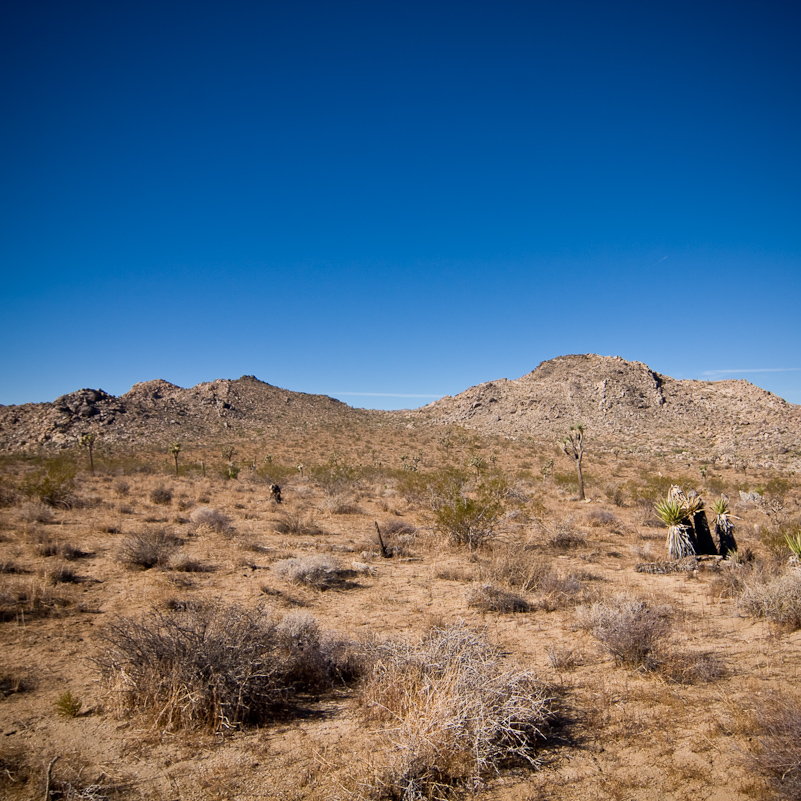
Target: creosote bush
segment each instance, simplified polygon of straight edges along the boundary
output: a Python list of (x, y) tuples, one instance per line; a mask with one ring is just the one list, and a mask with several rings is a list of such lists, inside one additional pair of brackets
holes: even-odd
[(376, 773), (373, 798), (414, 800), (449, 797), (455, 787), (474, 789), (504, 766), (519, 764), (537, 767), (537, 742), (543, 737), (554, 705), (547, 689), (531, 671), (506, 667), (501, 651), (480, 634), (460, 625), (434, 630), (418, 643), (389, 642), (375, 647), (370, 655), (375, 662), (361, 694), (363, 714), (372, 726), (377, 721), (386, 745), (386, 763)]
[(115, 712), (122, 717), (134, 712), (147, 716), (161, 730), (194, 729), (221, 731), (266, 723), (290, 710), (300, 694), (324, 691), (344, 675), (352, 675), (347, 648), (337, 640), (324, 637), (311, 616), (293, 614), (276, 623), (262, 613), (223, 604), (211, 607), (188, 606), (164, 612), (154, 610), (140, 620), (123, 619), (107, 627), (103, 635), (104, 648), (95, 661)]

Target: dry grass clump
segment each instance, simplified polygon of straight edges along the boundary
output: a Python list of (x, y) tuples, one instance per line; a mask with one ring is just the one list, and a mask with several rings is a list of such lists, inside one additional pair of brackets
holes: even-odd
[(145, 714), (160, 730), (197, 729), (220, 731), (265, 723), (290, 710), (299, 693), (320, 692), (343, 674), (334, 658), (337, 649), (329, 646), (312, 617), (291, 615), (276, 623), (260, 613), (233, 606), (201, 607), (189, 604), (184, 610), (153, 611), (140, 620), (124, 619), (107, 627), (103, 635), (104, 649), (95, 661), (116, 713), (122, 717), (134, 713)]
[(590, 631), (619, 665), (649, 669), (654, 669), (658, 663), (656, 649), (663, 644), (671, 630), (670, 609), (663, 606), (652, 606), (647, 601), (625, 597), (621, 597), (612, 600), (597, 602), (589, 606), (581, 607), (577, 610), (577, 621), (579, 626)]
[(34, 684), (32, 680), (21, 671), (4, 671), (0, 673), (0, 699), (19, 693), (28, 692), (34, 688)]
[(538, 765), (536, 747), (552, 714), (552, 699), (543, 685), (531, 671), (507, 668), (500, 651), (483, 636), (461, 625), (432, 630), (420, 643), (384, 643), (373, 650), (374, 666), (361, 694), (365, 718), (378, 721), (386, 747), (385, 764), (374, 779), (373, 797), (384, 799), (427, 799), (451, 797), (454, 788), (477, 789), (482, 780), (497, 773), (501, 767), (517, 764)]
[(792, 568), (783, 574), (776, 576), (754, 573), (747, 579), (739, 601), (740, 608), (753, 617), (767, 619), (780, 628), (787, 631), (794, 631), (801, 628), (801, 570)]
[(667, 647), (657, 649), (658, 663), (656, 668), (660, 675), (672, 682), (685, 685), (705, 683), (716, 681), (726, 675), (726, 668), (724, 660), (718, 655), (710, 651), (692, 651)]
[(756, 722), (757, 736), (753, 739), (749, 761), (756, 770), (767, 777), (778, 798), (787, 801), (795, 801), (801, 797), (801, 703), (786, 696), (775, 696), (759, 706), (756, 711)]
[(46, 582), (40, 579), (30, 579), (28, 580), (17, 580), (0, 585), (0, 621), (17, 620), (21, 622), (31, 618), (49, 617), (58, 614), (73, 603), (71, 598), (58, 591), (48, 587)]
[(231, 528), (231, 520), (228, 516), (216, 509), (207, 506), (203, 506), (193, 510), (190, 516), (190, 520), (195, 529), (205, 529), (220, 534), (226, 534)]
[(128, 568), (139, 569), (148, 569), (167, 564), (172, 553), (180, 543), (180, 539), (162, 529), (157, 529), (133, 533), (127, 536), (121, 545), (119, 552), (119, 558)]
[(19, 515), (22, 521), (31, 524), (37, 523), (42, 524), (46, 524), (51, 523), (54, 519), (54, 513), (51, 507), (40, 501), (28, 501), (22, 505)]
[(353, 571), (343, 567), (335, 557), (327, 554), (319, 554), (309, 556), (284, 559), (277, 562), (271, 567), (279, 576), (293, 583), (304, 585), (323, 590), (338, 586), (344, 586), (347, 579), (353, 577)]
[(587, 516), (587, 524), (592, 527), (596, 527), (608, 529), (616, 533), (620, 533), (623, 528), (623, 523), (617, 515), (605, 509), (593, 509)]
[(501, 583), (509, 587), (527, 592), (537, 589), (543, 581), (552, 571), (551, 567), (541, 554), (523, 548), (502, 546), (493, 549), (492, 556), (488, 564), (482, 569), (489, 581)]
[(158, 505), (168, 505), (172, 502), (173, 496), (172, 490), (163, 486), (160, 486), (153, 489), (149, 495), (151, 503)]
[(304, 515), (288, 512), (284, 512), (273, 523), (273, 528), (277, 533), (304, 536), (316, 536), (325, 534), (325, 531), (316, 524), (311, 514)]
[(549, 534), (546, 544), (551, 549), (561, 552), (572, 551), (586, 544), (586, 534), (575, 527), (572, 521), (565, 521), (556, 524), (554, 528)]
[(521, 596), (516, 593), (500, 588), (492, 584), (484, 584), (471, 590), (467, 597), (467, 603), (469, 607), (478, 609), (485, 612), (497, 612), (504, 613), (527, 612), (531, 609), (530, 604)]
[(194, 558), (184, 555), (170, 560), (169, 565), (169, 569), (173, 571), (187, 573), (210, 573), (215, 572), (216, 568), (212, 565), (205, 564)]

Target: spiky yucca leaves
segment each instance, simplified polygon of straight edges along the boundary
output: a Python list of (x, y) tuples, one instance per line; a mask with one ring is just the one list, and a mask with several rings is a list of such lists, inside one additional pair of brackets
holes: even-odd
[(694, 550), (689, 537), (689, 528), (685, 521), (687, 520), (687, 512), (685, 504), (678, 499), (670, 496), (675, 488), (683, 496), (680, 489), (672, 487), (667, 498), (658, 502), (655, 506), (655, 511), (660, 520), (668, 526), (667, 545), (669, 557), (675, 560), (694, 555)]
[(737, 546), (733, 531), (734, 527), (731, 518), (728, 501), (724, 496), (722, 496), (712, 503), (711, 510), (715, 516), (713, 522), (718, 543), (718, 550), (721, 556), (727, 556), (729, 553), (737, 551)]
[(797, 563), (801, 558), (801, 528), (793, 532), (785, 534), (785, 540), (792, 553), (794, 558)]

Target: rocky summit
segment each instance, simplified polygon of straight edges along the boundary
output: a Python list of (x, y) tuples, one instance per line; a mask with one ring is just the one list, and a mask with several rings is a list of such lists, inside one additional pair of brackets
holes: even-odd
[(583, 424), (590, 441), (607, 449), (643, 453), (684, 454), (713, 461), (793, 465), (793, 470), (801, 465), (801, 406), (794, 405), (744, 380), (707, 381), (678, 380), (656, 373), (643, 363), (589, 354), (564, 356), (543, 362), (534, 371), (514, 380), (503, 379), (480, 384), (452, 397), (444, 398), (410, 414), (430, 424), (456, 424), (484, 432), (513, 437), (529, 436), (539, 440), (562, 438), (572, 425)]
[(16, 451), (73, 446), (80, 433), (99, 432), (107, 445), (161, 445), (176, 439), (188, 445), (263, 435), (278, 436), (287, 429), (300, 430), (311, 424), (462, 426), (486, 434), (548, 442), (562, 438), (572, 425), (582, 424), (593, 447), (626, 453), (655, 454), (801, 470), (801, 408), (743, 380), (714, 381), (678, 380), (659, 374), (640, 362), (589, 354), (563, 356), (545, 362), (517, 380), (502, 379), (483, 383), (417, 410), (393, 412), (357, 410), (329, 397), (283, 390), (248, 375), (236, 380), (217, 380), (185, 389), (160, 379), (138, 384), (119, 398), (100, 390), (83, 389), (47, 403), (0, 407), (0, 450)]

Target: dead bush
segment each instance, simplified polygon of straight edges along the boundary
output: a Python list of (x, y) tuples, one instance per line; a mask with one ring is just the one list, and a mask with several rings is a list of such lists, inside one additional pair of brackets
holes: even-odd
[(36, 523), (43, 524), (47, 524), (52, 522), (54, 518), (54, 513), (51, 507), (40, 501), (28, 501), (22, 505), (20, 512), (20, 516), (23, 521), (30, 524)]
[(212, 565), (205, 564), (194, 558), (184, 555), (170, 560), (169, 565), (169, 569), (173, 571), (188, 573), (210, 573), (215, 572), (216, 568)]
[(347, 580), (355, 574), (352, 570), (344, 568), (334, 556), (323, 554), (291, 558), (278, 561), (272, 566), (276, 573), (283, 578), (293, 583), (304, 585), (323, 590), (338, 586), (345, 586)]
[(207, 506), (203, 506), (193, 510), (190, 516), (190, 520), (193, 526), (197, 529), (205, 529), (220, 534), (224, 534), (230, 531), (231, 527), (231, 520), (228, 516), (216, 509)]
[(749, 761), (753, 768), (766, 777), (780, 799), (787, 801), (795, 801), (801, 797), (801, 703), (790, 697), (783, 695), (772, 697), (760, 703), (755, 712), (756, 737), (751, 741), (752, 745)]
[(24, 673), (21, 671), (0, 672), (0, 698), (4, 698), (14, 694), (27, 692), (34, 689), (34, 683), (27, 674), (27, 669)]
[(598, 527), (610, 530), (618, 534), (623, 528), (623, 523), (617, 515), (605, 509), (593, 509), (587, 516), (587, 524), (593, 527)]
[(374, 797), (412, 800), (450, 797), (455, 788), (477, 789), (485, 778), (496, 773), (501, 766), (518, 764), (538, 766), (537, 743), (543, 736), (552, 712), (553, 699), (533, 672), (506, 667), (501, 652), (481, 635), (459, 625), (432, 631), (419, 643), (393, 642), (377, 646), (372, 650), (373, 667), (360, 696), (364, 718), (381, 723), (381, 735), (386, 747), (384, 762), (377, 771), (373, 789)]
[(168, 505), (172, 502), (173, 496), (172, 490), (163, 486), (159, 486), (152, 490), (149, 496), (151, 503), (158, 505)]
[(380, 527), (381, 535), (387, 550), (392, 556), (401, 557), (407, 557), (411, 555), (418, 536), (418, 529), (409, 523), (395, 518), (382, 523)]
[(654, 669), (658, 663), (655, 651), (665, 641), (671, 630), (670, 609), (663, 606), (656, 607), (643, 600), (621, 597), (613, 600), (600, 602), (577, 609), (577, 625), (590, 631), (613, 658), (617, 664), (640, 668)]
[(119, 553), (120, 561), (130, 568), (148, 569), (158, 566), (166, 565), (171, 554), (180, 543), (180, 539), (162, 529), (133, 533), (127, 536), (121, 545)]
[(726, 672), (725, 663), (723, 659), (712, 651), (693, 651), (676, 648), (666, 647), (657, 650), (657, 672), (670, 681), (680, 684), (689, 685), (716, 681), (724, 676)]
[(145, 714), (160, 730), (197, 729), (220, 731), (262, 724), (290, 711), (301, 693), (320, 692), (343, 674), (334, 658), (335, 648), (326, 649), (326, 639), (322, 637), (315, 621), (307, 616), (289, 616), (277, 624), (262, 614), (234, 606), (200, 607), (188, 604), (184, 610), (153, 611), (140, 620), (124, 619), (107, 627), (102, 637), (104, 648), (95, 661), (115, 712), (121, 717), (134, 713)]
[(753, 617), (766, 619), (783, 630), (794, 631), (801, 628), (801, 570), (793, 568), (781, 575), (771, 576), (762, 573), (754, 573), (744, 582), (745, 586), (739, 600), (739, 607)]
[(485, 612), (496, 612), (505, 613), (526, 612), (530, 611), (530, 605), (522, 596), (491, 584), (484, 584), (471, 590), (467, 598), (467, 603), (469, 607), (478, 609)]
[(325, 531), (318, 526), (314, 520), (312, 514), (302, 515), (294, 513), (285, 512), (278, 516), (273, 523), (274, 530), (278, 533), (302, 536), (316, 536), (325, 534)]
[(553, 530), (549, 532), (546, 544), (551, 549), (562, 552), (574, 550), (586, 543), (586, 534), (575, 527), (572, 521), (565, 521), (556, 524)]

